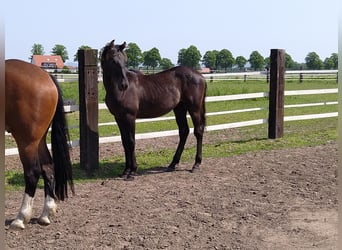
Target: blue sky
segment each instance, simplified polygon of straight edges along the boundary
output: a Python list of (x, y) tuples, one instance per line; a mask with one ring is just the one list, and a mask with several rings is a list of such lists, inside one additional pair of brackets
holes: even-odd
[(285, 49), (296, 62), (304, 62), (306, 55), (314, 50), (323, 60), (338, 50), (338, 17), (339, 11), (338, 0), (289, 0), (285, 1), (273, 0), (249, 0), (239, 1), (217, 0), (204, 1), (200, 0), (176, 0), (168, 1), (136, 0), (114, 1), (107, 0), (89, 1), (46, 1), (38, 0), (26, 1), (12, 0), (3, 2), (5, 30), (5, 58), (16, 58), (28, 61), (34, 43), (42, 44), (46, 54), (50, 53), (55, 44), (61, 44), (66, 47), (69, 55), (69, 61), (73, 61), (73, 57), (80, 45), (87, 45), (99, 49), (114, 38), (119, 44), (124, 41), (136, 43), (144, 51), (149, 50), (154, 47), (158, 48), (162, 57), (170, 58), (176, 64), (179, 50), (194, 45), (198, 48), (203, 56), (206, 51), (226, 49), (230, 50), (234, 57), (242, 55), (248, 59), (252, 51), (257, 50), (265, 57), (269, 56), (270, 49), (275, 48)]

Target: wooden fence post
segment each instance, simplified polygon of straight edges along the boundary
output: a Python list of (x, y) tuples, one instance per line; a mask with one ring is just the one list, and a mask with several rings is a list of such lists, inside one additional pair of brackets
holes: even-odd
[(303, 81), (303, 73), (300, 73), (299, 76), (299, 83), (302, 83)]
[(270, 62), (270, 80), (269, 103), (269, 108), (268, 131), (268, 138), (273, 139), (283, 137), (283, 132), (284, 110), (284, 96), (285, 74), (285, 50), (279, 49), (271, 49)]
[(98, 122), (98, 63), (97, 50), (93, 49), (88, 50), (78, 50), (79, 72), (79, 111), (80, 117), (79, 121), (80, 133), (80, 164), (81, 168), (85, 169), (88, 175), (91, 175), (95, 169), (98, 169), (99, 165), (99, 145)]

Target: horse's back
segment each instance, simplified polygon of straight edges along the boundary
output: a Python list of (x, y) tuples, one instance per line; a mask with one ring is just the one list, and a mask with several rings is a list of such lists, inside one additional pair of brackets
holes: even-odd
[(50, 124), (56, 108), (58, 97), (57, 89), (49, 74), (37, 66), (20, 60), (10, 59), (12, 60), (6, 60), (5, 65), (5, 117), (6, 129), (14, 134), (18, 137), (25, 137), (31, 140), (36, 136), (41, 137), (41, 133), (38, 131), (46, 131)]
[(173, 70), (178, 73), (177, 74), (189, 76), (197, 79), (205, 80), (205, 79), (201, 73), (200, 73), (196, 70), (192, 68), (185, 66), (180, 65), (170, 69), (171, 70)]

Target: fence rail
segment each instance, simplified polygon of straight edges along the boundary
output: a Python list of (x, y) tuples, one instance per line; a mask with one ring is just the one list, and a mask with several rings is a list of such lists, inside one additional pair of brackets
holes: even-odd
[[(258, 93), (241, 94), (218, 96), (214, 96), (206, 97), (206, 102), (214, 102), (239, 100), (268, 97), (269, 93), (267, 92), (260, 92)], [(205, 131), (211, 131), (234, 128), (265, 124), (269, 121), (266, 118), (265, 119), (261, 119), (214, 125), (207, 126)], [(285, 116), (283, 121), (292, 121), (312, 119), (318, 119), (334, 117), (338, 117), (338, 112), (329, 112), (331, 113), (312, 114), (292, 116)], [(285, 91), (285, 96), (304, 95), (329, 94), (338, 93), (338, 88), (332, 89), (301, 90), (289, 91)], [(136, 139), (144, 139), (178, 135), (178, 130), (169, 130), (165, 131), (136, 134)], [(228, 114), (257, 111), (268, 109), (268, 107), (256, 107), (253, 108), (223, 111), (207, 113), (206, 116), (224, 115)], [(301, 104), (285, 105), (284, 108), (295, 108), (315, 106), (333, 105), (337, 105), (338, 101), (333, 101), (329, 102), (322, 102)], [(175, 116), (165, 116), (167, 117), (162, 117), (147, 119), (137, 119), (136, 123), (163, 121), (170, 120), (174, 120)], [(117, 142), (121, 141), (121, 136), (111, 136), (109, 137), (99, 137), (99, 144), (104, 143)], [(64, 105), (65, 112), (78, 111), (78, 105)], [(18, 154), (17, 148), (9, 148), (5, 150), (5, 155), (14, 155)], [(99, 123), (98, 126), (103, 126), (116, 125), (116, 122), (109, 122), (105, 123)], [(79, 140), (71, 141), (71, 146), (75, 147), (79, 146)], [(106, 105), (103, 103), (98, 103), (98, 109), (107, 109)], [(193, 133), (193, 129), (190, 129), (190, 133)], [(68, 127), (70, 128), (74, 128), (79, 126)], [(51, 148), (50, 143), (47, 147)], [(9, 136), (9, 133), (5, 134)]]
[[(238, 72), (220, 73), (216, 73), (202, 74), (208, 80), (238, 80), (245, 79), (243, 80), (252, 79), (266, 79), (268, 72), (266, 71), (249, 71), (245, 72)], [(323, 78), (330, 79), (337, 79), (338, 70), (289, 70), (284, 72), (287, 79), (311, 79), (316, 78), (325, 79)], [(78, 74), (70, 74), (56, 73), (52, 75), (54, 75), (59, 82), (78, 82)], [(103, 81), (102, 76), (100, 73), (98, 76), (98, 81)]]

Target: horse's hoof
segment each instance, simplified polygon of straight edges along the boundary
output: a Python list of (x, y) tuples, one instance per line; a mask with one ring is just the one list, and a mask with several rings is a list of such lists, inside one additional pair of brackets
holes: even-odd
[(120, 176), (122, 178), (126, 178), (129, 174), (129, 172), (128, 171), (124, 171)]
[(171, 172), (175, 171), (175, 166), (168, 166), (166, 170), (166, 172)]
[(123, 179), (126, 181), (133, 181), (134, 180), (134, 176), (130, 175), (128, 175)]
[(38, 219), (38, 223), (41, 225), (45, 225), (46, 227), (46, 225), (50, 225), (51, 222), (50, 221), (48, 217), (41, 217)]
[(25, 229), (25, 226), (22, 220), (15, 219), (10, 225), (10, 229), (15, 230), (21, 230)]
[(194, 166), (191, 170), (190, 172), (192, 173), (196, 173), (200, 171), (200, 170), (199, 166)]

